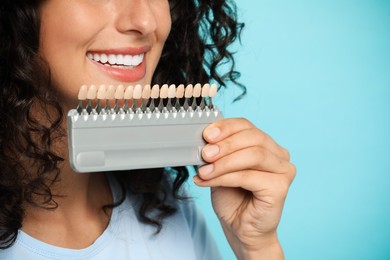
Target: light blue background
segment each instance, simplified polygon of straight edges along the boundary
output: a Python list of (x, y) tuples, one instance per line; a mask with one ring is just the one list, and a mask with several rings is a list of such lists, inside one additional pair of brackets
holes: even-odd
[[(237, 2), (241, 19), (246, 22), (241, 46), (237, 46), (237, 67), (242, 73), (241, 81), (248, 87), (248, 94), (245, 99), (232, 105), (226, 97), (237, 95), (239, 91), (227, 91), (218, 103), (227, 117), (245, 116), (268, 133), (279, 143), (290, 150), (292, 159), (299, 172), (290, 190), (278, 233), (287, 259), (390, 259), (390, 90), (390, 0), (297, 0), (293, 1), (269, 0), (247, 0)], [(193, 193), (200, 205), (226, 259), (235, 259), (212, 212), (208, 190), (193, 187)]]

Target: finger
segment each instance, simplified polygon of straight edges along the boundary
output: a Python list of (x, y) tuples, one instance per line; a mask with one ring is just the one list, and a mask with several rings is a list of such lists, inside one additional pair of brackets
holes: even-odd
[(223, 119), (211, 124), (207, 127), (205, 129), (203, 132), (203, 136), (205, 140), (209, 143), (215, 143), (233, 134), (241, 131), (246, 129), (255, 128), (255, 127), (252, 123), (247, 120), (243, 118), (230, 118), (226, 119)]
[[(251, 136), (253, 137), (252, 141), (259, 145), (266, 147), (283, 158), (283, 159), (290, 160), (290, 156), (288, 151), (275, 142), (271, 137), (264, 132), (254, 126), (251, 122), (246, 119), (242, 118), (231, 118), (227, 119), (220, 120), (210, 125), (204, 130), (203, 135), (204, 139), (210, 144), (215, 144), (237, 133), (248, 130), (254, 131), (251, 133), (253, 134), (257, 133), (257, 136)], [(240, 143), (244, 140), (239, 140)]]
[(264, 195), (264, 190), (269, 190), (277, 192), (281, 194), (286, 194), (291, 184), (292, 180), (289, 175), (277, 175), (269, 173), (250, 170), (245, 170), (247, 171), (233, 172), (208, 180), (203, 179), (198, 176), (194, 176), (193, 180), (195, 184), (201, 187), (218, 187), (241, 188), (250, 191), (255, 194), (258, 193)]
[(254, 146), (261, 146), (267, 149), (275, 155), (285, 160), (289, 160), (286, 155), (285, 151), (271, 139), (260, 130), (256, 128), (249, 128), (236, 133), (214, 144), (207, 144), (202, 150), (202, 155), (203, 159), (207, 162), (213, 162), (225, 156), (233, 153), (239, 150)]
[(201, 178), (204, 179), (211, 179), (229, 172), (239, 171), (248, 169), (261, 171), (273, 173), (285, 173), (289, 172), (293, 170), (291, 163), (276, 156), (264, 148), (263, 147), (255, 146), (256, 147), (251, 147), (240, 150), (234, 153), (221, 158), (211, 164), (200, 167), (198, 171)]

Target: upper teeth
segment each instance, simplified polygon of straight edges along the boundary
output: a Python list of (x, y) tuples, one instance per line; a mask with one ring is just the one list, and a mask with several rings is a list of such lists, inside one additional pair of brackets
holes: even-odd
[(87, 53), (87, 57), (92, 60), (103, 63), (103, 64), (107, 63), (111, 65), (118, 65), (133, 66), (137, 66), (142, 63), (144, 57), (144, 53), (137, 55), (125, 55), (121, 54), (117, 55), (113, 54), (97, 54)]

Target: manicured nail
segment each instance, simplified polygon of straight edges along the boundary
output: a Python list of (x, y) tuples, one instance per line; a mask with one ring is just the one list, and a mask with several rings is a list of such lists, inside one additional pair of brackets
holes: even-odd
[(212, 140), (217, 138), (220, 134), (221, 132), (219, 128), (209, 128), (211, 129), (206, 129), (205, 131), (205, 135), (210, 139)]
[(203, 149), (204, 152), (207, 157), (212, 157), (216, 156), (219, 152), (220, 150), (218, 145), (206, 145)]
[(197, 184), (200, 183), (204, 182), (203, 181), (200, 177), (196, 175), (196, 176), (193, 177), (193, 181)]
[(202, 166), (199, 170), (199, 174), (202, 176), (206, 176), (210, 174), (213, 170), (214, 168), (213, 164), (207, 164), (209, 165)]

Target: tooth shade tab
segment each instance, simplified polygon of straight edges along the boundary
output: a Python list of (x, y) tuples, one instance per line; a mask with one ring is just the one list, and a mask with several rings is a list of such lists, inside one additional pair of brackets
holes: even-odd
[(178, 98), (179, 99), (184, 97), (184, 95), (185, 89), (183, 84), (181, 84), (177, 87), (176, 92), (176, 98)]
[(128, 100), (133, 98), (133, 86), (131, 85), (127, 87), (124, 94), (124, 99)]
[(141, 99), (142, 95), (142, 85), (138, 84), (134, 87), (133, 98), (136, 99)]
[(114, 99), (115, 97), (115, 87), (113, 85), (109, 85), (107, 89), (106, 95), (106, 99)]
[(168, 98), (175, 98), (176, 96), (176, 86), (173, 84), (169, 86), (168, 93)]
[[(152, 88), (149, 84), (142, 86), (141, 84), (125, 86), (121, 85), (116, 86), (110, 85), (107, 87), (103, 84), (98, 87), (94, 85), (81, 85), (78, 95), (79, 102), (76, 110), (81, 115), (91, 114), (96, 115), (100, 114), (104, 115), (121, 113), (122, 115), (134, 113), (138, 114), (143, 113), (169, 113), (188, 112), (211, 111), (215, 110), (212, 99), (217, 93), (217, 87), (215, 83), (211, 85), (207, 83), (202, 86), (199, 83), (194, 86), (190, 84), (185, 87), (183, 84), (177, 86), (173, 84), (169, 85), (165, 84), (161, 86), (155, 83)], [(138, 100), (142, 99), (142, 102), (138, 102), (130, 101), (133, 107), (129, 108), (129, 100)], [(101, 100), (107, 99), (104, 109), (101, 105)], [(91, 106), (97, 98), (95, 109)], [(87, 100), (85, 108), (83, 104), (85, 100)], [(159, 99), (157, 107), (155, 101)], [(111, 106), (115, 100), (115, 107)], [(123, 107), (119, 107), (119, 104), (124, 104)], [(174, 99), (177, 99), (173, 105)], [(124, 99), (124, 103), (120, 102)]]
[(115, 99), (123, 99), (124, 97), (124, 86), (122, 85), (118, 85), (115, 92)]
[(204, 98), (208, 97), (209, 96), (210, 86), (209, 84), (205, 84), (202, 88), (201, 96)]
[(212, 84), (210, 87), (209, 93), (209, 97), (213, 97), (212, 98), (216, 96), (217, 92), (218, 91), (217, 86), (216, 84)]
[(97, 89), (95, 85), (91, 85), (88, 90), (87, 97), (87, 99), (92, 100), (96, 99), (97, 93)]
[(160, 85), (156, 84), (152, 87), (151, 94), (151, 98), (154, 99), (155, 99), (159, 98), (160, 88), (159, 90), (159, 86)]
[(165, 84), (161, 87), (160, 92), (160, 98), (164, 99), (167, 98), (168, 98), (168, 90), (169, 92), (168, 86), (169, 85)]
[(150, 99), (151, 95), (151, 86), (149, 85), (145, 85), (142, 91), (142, 99)]
[(107, 89), (105, 85), (100, 85), (98, 89), (97, 95), (97, 99), (101, 100), (106, 99), (106, 93)]
[(193, 97), (196, 98), (200, 97), (201, 95), (202, 88), (201, 83), (200, 85), (199, 83), (195, 85), (193, 91)]
[(190, 84), (185, 88), (185, 98), (192, 98), (193, 96), (193, 86), (194, 85)]
[(78, 96), (78, 100), (85, 100), (87, 99), (87, 95), (88, 89), (87, 85), (82, 85), (79, 91)]

